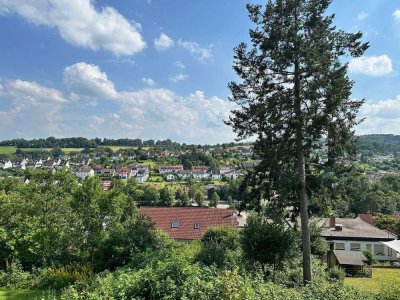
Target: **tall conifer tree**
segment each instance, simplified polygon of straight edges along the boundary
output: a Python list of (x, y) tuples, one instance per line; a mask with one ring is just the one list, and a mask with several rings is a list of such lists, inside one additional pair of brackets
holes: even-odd
[(328, 161), (325, 166), (334, 165), (337, 158), (346, 154), (351, 148), (354, 133), (353, 128), (358, 122), (356, 115), (363, 102), (351, 98), (352, 82), (347, 75), (346, 57), (360, 57), (368, 47), (368, 43), (362, 43), (362, 33), (347, 33), (336, 28), (333, 24), (334, 15), (327, 15), (327, 10), (332, 0), (269, 0), (265, 6), (248, 4), (249, 17), (256, 26), (250, 30), (251, 48), (242, 42), (234, 51), (234, 69), (241, 79), (238, 83), (232, 81), (229, 85), (232, 95), (230, 100), (238, 104), (239, 108), (232, 111), (232, 115), (227, 123), (233, 127), (239, 138), (256, 137), (255, 152), (264, 158), (252, 178), (253, 189), (258, 191), (259, 198), (284, 204), (293, 203), (300, 209), (303, 258), (303, 278), (305, 283), (312, 281), (312, 277), (308, 206), (308, 178), (319, 162), (315, 157), (315, 151), (321, 148), (321, 140), (325, 141), (328, 151)]

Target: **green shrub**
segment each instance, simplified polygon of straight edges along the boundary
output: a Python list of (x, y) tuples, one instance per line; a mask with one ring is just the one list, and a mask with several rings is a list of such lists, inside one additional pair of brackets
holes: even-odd
[(0, 286), (4, 287), (19, 288), (25, 289), (28, 288), (32, 287), (35, 283), (34, 282), (34, 278), (30, 273), (23, 270), (21, 265), (19, 261), (15, 261), (11, 266), (9, 270), (5, 271), (0, 271)]
[(365, 251), (362, 251), (365, 256), (366, 257), (368, 261), (367, 262), (368, 265), (373, 265), (377, 263), (378, 262), (376, 257), (372, 252), (368, 250), (363, 250)]
[(341, 267), (334, 266), (334, 267), (328, 269), (327, 274), (329, 281), (333, 283), (340, 283), (342, 284), (346, 275), (343, 269), (339, 268)]
[(76, 282), (84, 282), (90, 280), (94, 275), (91, 267), (84, 265), (68, 265), (62, 267), (56, 268), (52, 268), (40, 269), (38, 276), (40, 281), (39, 282), (38, 287), (43, 288), (60, 289), (68, 286)]

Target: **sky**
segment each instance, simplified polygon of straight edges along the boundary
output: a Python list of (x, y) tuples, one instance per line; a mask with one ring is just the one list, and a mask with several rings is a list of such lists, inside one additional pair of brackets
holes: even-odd
[[(179, 142), (210, 144), (234, 141), (235, 136), (230, 127), (224, 124), (234, 106), (228, 99), (230, 93), (227, 84), (233, 80), (238, 80), (232, 68), (233, 48), (241, 42), (249, 42), (248, 29), (253, 28), (245, 7), (247, 0), (131, 0), (127, 1), (105, 0), (0, 0), (0, 139), (78, 136), (116, 138), (169, 139)], [(400, 0), (334, 0), (328, 13), (335, 13), (335, 26), (350, 32), (363, 31), (365, 40), (371, 43), (363, 57), (349, 60), (349, 77), (354, 80), (353, 97), (366, 100), (358, 116), (366, 120), (356, 128), (356, 134), (379, 133), (400, 134)], [(265, 3), (257, 0), (251, 3)]]

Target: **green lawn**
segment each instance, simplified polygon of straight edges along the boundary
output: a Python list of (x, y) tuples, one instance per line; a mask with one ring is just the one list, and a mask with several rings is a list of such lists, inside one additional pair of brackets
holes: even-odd
[(349, 286), (353, 286), (362, 289), (366, 291), (371, 291), (377, 293), (383, 289), (388, 286), (400, 286), (400, 269), (380, 268), (373, 268), (372, 274), (372, 278), (345, 278), (345, 285)]
[(16, 147), (14, 146), (0, 146), (0, 154), (11, 154), (15, 153)]
[(50, 296), (49, 298), (49, 296), (51, 293), (47, 291), (42, 291), (38, 290), (34, 291), (14, 289), (2, 288), (0, 288), (0, 300), (31, 300), (50, 299), (54, 299)]

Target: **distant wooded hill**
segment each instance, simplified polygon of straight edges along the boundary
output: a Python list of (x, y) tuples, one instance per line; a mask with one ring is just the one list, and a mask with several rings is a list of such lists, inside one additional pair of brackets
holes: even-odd
[[(45, 139), (32, 139), (34, 140), (16, 139), (8, 140), (0, 142), (0, 146), (14, 146), (18, 148), (54, 148), (58, 147), (63, 148), (95, 148), (101, 146), (105, 147), (110, 146), (145, 147), (161, 147), (169, 149), (177, 149), (190, 145), (174, 142), (169, 139), (165, 140), (156, 140), (126, 139), (105, 139), (97, 138), (89, 139), (81, 137), (60, 138), (49, 137)], [(357, 141), (356, 143), (360, 151), (368, 151), (386, 153), (400, 152), (400, 135), (386, 134), (373, 134), (369, 135), (357, 136)], [(242, 145), (247, 143), (230, 143), (222, 145), (230, 146)], [(201, 147), (211, 147), (211, 145), (204, 145)]]
[[(14, 146), (18, 148), (58, 148), (95, 148), (101, 146), (105, 147), (110, 146), (142, 147), (160, 147), (170, 149), (179, 149), (186, 146), (194, 146), (192, 145), (182, 144), (174, 142), (169, 139), (165, 140), (152, 140), (130, 139), (126, 138), (122, 139), (105, 139), (97, 138), (89, 139), (81, 137), (61, 138), (50, 137), (43, 139), (44, 138), (31, 140), (19, 139), (6, 140), (0, 142), (0, 146)], [(243, 145), (247, 143), (229, 143), (227, 144), (222, 144), (228, 146)], [(209, 145), (203, 145), (200, 147), (212, 147)]]
[(389, 153), (400, 152), (400, 135), (386, 134), (373, 134), (367, 135), (358, 136), (356, 141), (357, 146), (360, 151), (368, 151), (384, 153)]

